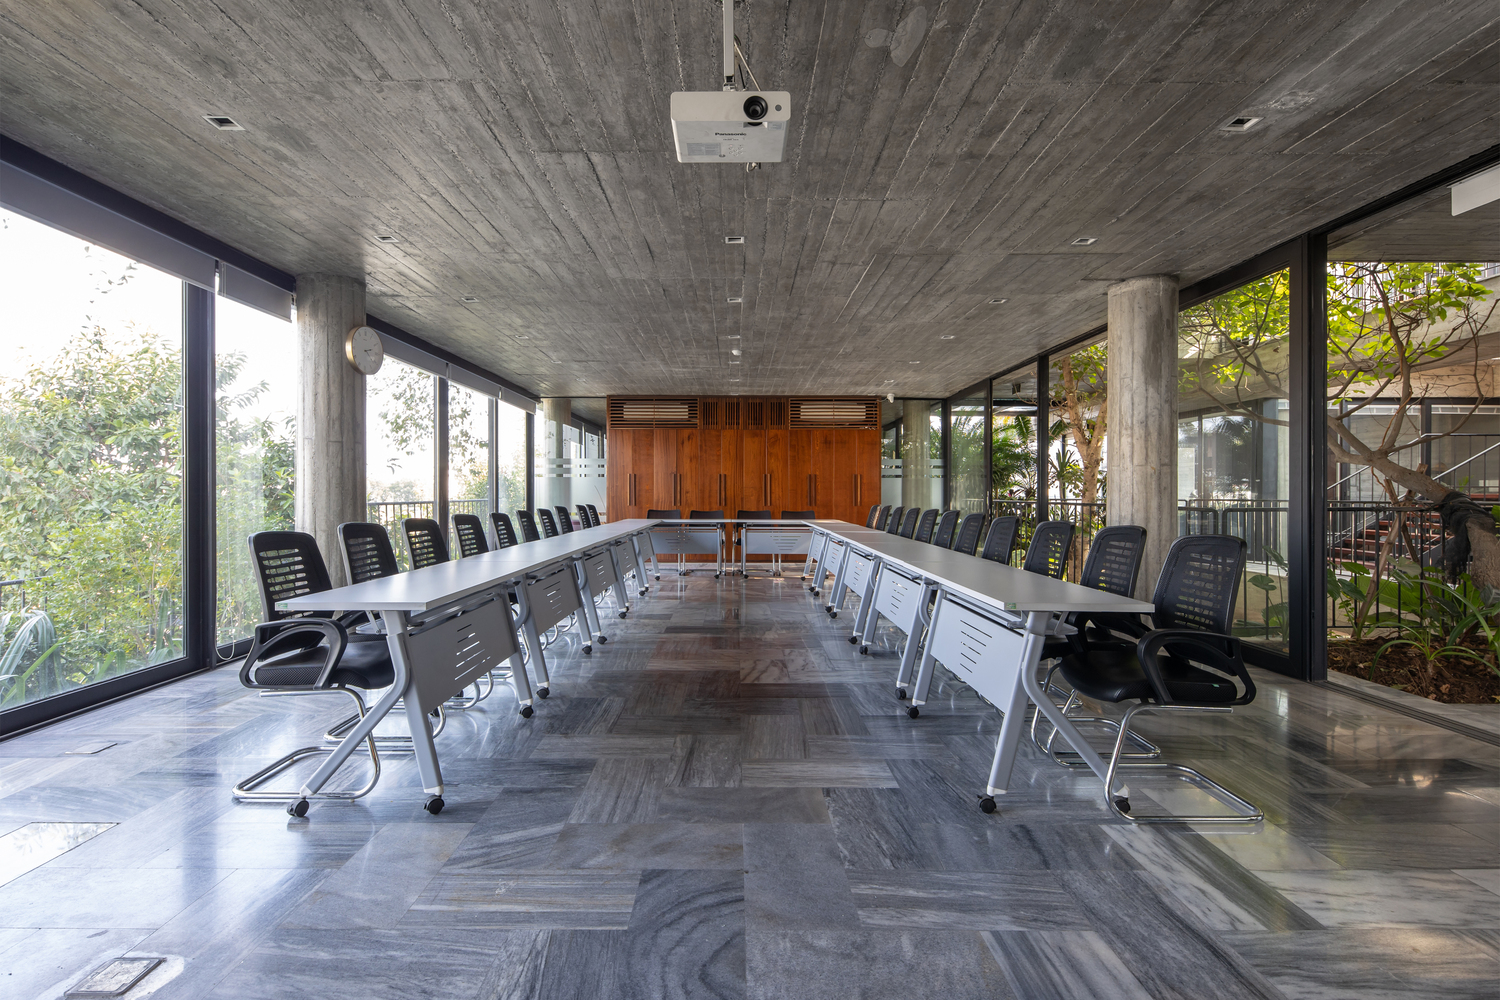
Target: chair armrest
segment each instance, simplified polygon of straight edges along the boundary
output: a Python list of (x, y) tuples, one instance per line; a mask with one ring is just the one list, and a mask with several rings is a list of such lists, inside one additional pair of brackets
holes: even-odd
[(1241, 640), (1237, 636), (1192, 629), (1160, 629), (1148, 633), (1137, 642), (1137, 656), (1156, 693), (1159, 704), (1172, 704), (1173, 700), (1158, 660), (1158, 654), (1163, 651), (1189, 661), (1202, 664), (1238, 679), (1244, 685), (1244, 693), (1229, 704), (1240, 705), (1247, 704), (1255, 698), (1256, 689), (1243, 661)]
[(1086, 653), (1092, 641), (1087, 637), (1090, 625), (1119, 636), (1117, 641), (1120, 646), (1128, 646), (1151, 631), (1135, 617), (1116, 612), (1075, 612), (1068, 615), (1066, 621), (1076, 629), (1076, 633), (1067, 638), (1076, 655)]
[[(326, 641), (330, 649), (318, 677), (312, 686), (318, 688), (325, 686), (329, 675), (341, 659), (348, 641), (348, 632), (338, 621), (316, 618), (304, 618), (257, 624), (251, 649), (245, 659), (240, 672), (240, 681), (247, 687), (258, 687), (254, 680), (254, 668), (261, 659), (298, 649), (306, 649)], [(317, 635), (317, 642), (307, 642), (312, 635)], [(290, 641), (297, 636), (299, 641)]]

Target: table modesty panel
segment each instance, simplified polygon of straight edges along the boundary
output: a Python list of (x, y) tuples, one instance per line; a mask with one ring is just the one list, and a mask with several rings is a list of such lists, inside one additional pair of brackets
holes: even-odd
[(483, 675), (498, 669), (517, 652), (515, 628), (503, 590), (490, 594), (489, 599), (467, 606), (458, 616), (440, 618), (431, 623), (409, 629), (406, 635), (406, 650), (411, 662), (420, 666), (412, 672), (407, 698), (413, 689), (422, 712), (430, 712)]

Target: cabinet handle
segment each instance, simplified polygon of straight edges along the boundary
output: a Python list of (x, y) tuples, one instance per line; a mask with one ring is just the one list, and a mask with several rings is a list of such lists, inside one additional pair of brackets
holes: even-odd
[(816, 474), (809, 474), (808, 479), (808, 503), (813, 506), (816, 506)]

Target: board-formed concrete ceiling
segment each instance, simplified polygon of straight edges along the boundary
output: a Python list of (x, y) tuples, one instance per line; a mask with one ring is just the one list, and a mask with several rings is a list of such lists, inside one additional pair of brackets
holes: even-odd
[[(737, 35), (760, 86), (791, 91), (794, 113), (785, 162), (761, 167), (676, 164), (667, 113), (670, 91), (715, 89), (720, 11), (710, 0), (378, 0), (289, 3), (284, 0), (50, 0), (0, 7), (0, 126), (6, 134), (288, 271), (364, 275), (372, 313), (548, 395), (673, 392), (946, 394), (1103, 323), (1108, 282), (1150, 272), (1197, 280), (1494, 144), (1500, 132), (1500, 10), (1492, 0), (1032, 0), (904, 3), (887, 0), (752, 0), (739, 6)], [(1220, 130), (1235, 115), (1265, 118), (1243, 135)], [(246, 131), (216, 132), (203, 115), (228, 114)]]

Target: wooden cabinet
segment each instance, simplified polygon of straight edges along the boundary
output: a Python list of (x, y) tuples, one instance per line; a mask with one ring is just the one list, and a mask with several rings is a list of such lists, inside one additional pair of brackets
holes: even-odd
[(699, 430), (698, 468), (696, 493), (697, 505), (702, 509), (722, 509), (730, 518), (737, 512), (741, 498), (741, 438), (738, 429), (705, 428)]
[(606, 465), (608, 514), (612, 520), (644, 517), (646, 510), (653, 506), (655, 491), (655, 451), (654, 430), (648, 429), (619, 429), (611, 431), (608, 438), (608, 453)]

